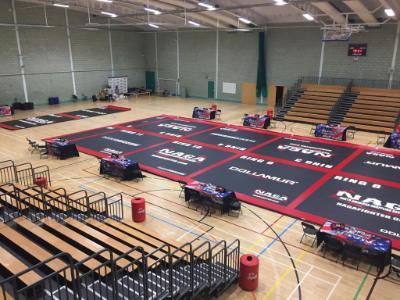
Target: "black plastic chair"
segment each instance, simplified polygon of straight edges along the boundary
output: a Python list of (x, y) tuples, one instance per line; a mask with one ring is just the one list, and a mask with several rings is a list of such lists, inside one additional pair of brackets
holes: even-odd
[(325, 257), (326, 253), (329, 252), (334, 254), (335, 256), (336, 254), (336, 262), (338, 261), (343, 251), (343, 243), (340, 241), (330, 236), (325, 236), (324, 240), (323, 249), (322, 247), (323, 253), (323, 257)]
[(182, 181), (178, 181), (179, 187), (180, 185), (181, 190), (179, 194), (179, 198), (183, 197), (182, 196), (183, 193), (184, 195), (184, 191), (185, 189), (186, 183)]
[(358, 270), (361, 260), (362, 255), (362, 251), (361, 247), (350, 244), (345, 244), (343, 248), (342, 257), (342, 265), (345, 265), (346, 260), (350, 259), (351, 260), (354, 262)]
[(313, 240), (311, 247), (313, 247), (316, 240), (316, 237), (319, 230), (311, 224), (305, 222), (301, 222), (303, 233), (300, 243), (302, 243), (304, 237), (312, 238)]
[(391, 271), (393, 271), (399, 278), (400, 276), (400, 256), (398, 255), (392, 254), (391, 257)]

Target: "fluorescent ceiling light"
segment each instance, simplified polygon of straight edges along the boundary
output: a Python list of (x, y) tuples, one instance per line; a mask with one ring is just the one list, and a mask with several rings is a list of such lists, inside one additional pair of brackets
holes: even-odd
[(114, 1), (112, 0), (96, 0), (100, 2), (111, 3)]
[(159, 26), (155, 24), (149, 23), (148, 25), (151, 27), (155, 28), (159, 28)]
[(304, 13), (306, 14), (303, 14), (303, 17), (309, 21), (313, 21), (314, 19), (314, 17), (308, 13)]
[(384, 10), (386, 15), (390, 17), (394, 17), (395, 15), (395, 13), (393, 9), (389, 8)]
[(273, 0), (275, 1), (275, 5), (280, 6), (284, 6), (285, 5), (289, 3), (283, 0)]
[(248, 24), (253, 23), (251, 21), (245, 18), (241, 17), (240, 16), (239, 21), (240, 21), (246, 24)]
[(157, 10), (146, 7), (145, 6), (144, 10), (152, 13), (156, 15), (157, 15), (161, 14), (161, 12)]
[(194, 26), (199, 27), (200, 25), (200, 24), (193, 21), (188, 21), (188, 23)]
[(69, 5), (63, 4), (54, 3), (53, 5), (57, 7), (68, 8), (69, 8)]
[(205, 3), (201, 2), (199, 2), (198, 5), (206, 8), (209, 10), (214, 10), (216, 9), (215, 6)]
[(113, 18), (117, 17), (118, 15), (113, 13), (102, 11), (101, 14), (109, 16)]

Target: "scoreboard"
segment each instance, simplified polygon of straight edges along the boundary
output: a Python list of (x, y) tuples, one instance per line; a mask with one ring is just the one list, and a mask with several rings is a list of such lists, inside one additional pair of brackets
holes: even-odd
[(367, 44), (349, 44), (348, 51), (348, 56), (366, 56), (367, 54)]

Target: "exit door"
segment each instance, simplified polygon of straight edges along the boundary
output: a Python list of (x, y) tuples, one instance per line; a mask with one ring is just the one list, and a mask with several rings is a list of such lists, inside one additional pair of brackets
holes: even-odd
[(214, 81), (208, 81), (208, 98), (214, 98), (215, 92)]
[(154, 94), (155, 90), (155, 72), (151, 71), (146, 71), (145, 73), (146, 89), (148, 89), (152, 91)]

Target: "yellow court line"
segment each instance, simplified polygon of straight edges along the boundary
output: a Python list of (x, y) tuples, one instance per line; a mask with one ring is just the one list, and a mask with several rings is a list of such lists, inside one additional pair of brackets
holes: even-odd
[[(269, 299), (269, 298), (273, 293), (276, 289), (289, 274), (293, 269), (291, 265), (290, 267), (287, 268), (287, 269), (274, 283), (264, 295), (263, 294), (262, 300), (264, 300)], [(307, 252), (303, 250), (294, 260), (295, 263), (299, 261)]]

